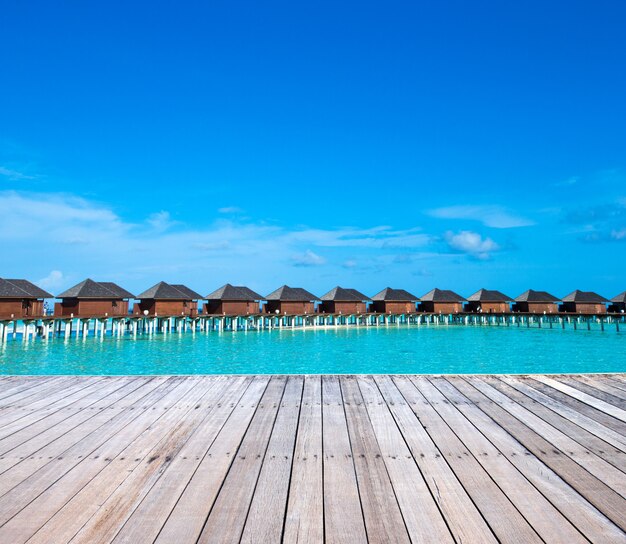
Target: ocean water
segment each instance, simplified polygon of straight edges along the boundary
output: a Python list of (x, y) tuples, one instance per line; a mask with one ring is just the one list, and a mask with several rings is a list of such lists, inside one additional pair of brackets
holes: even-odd
[(143, 374), (306, 374), (405, 373), (426, 374), (626, 372), (626, 333), (611, 328), (604, 331), (596, 330), (528, 329), (523, 327), (423, 326), (278, 330), (269, 331), (189, 333), (132, 337), (80, 338), (21, 341), (12, 339), (0, 346), (0, 374), (93, 374), (98, 375)]

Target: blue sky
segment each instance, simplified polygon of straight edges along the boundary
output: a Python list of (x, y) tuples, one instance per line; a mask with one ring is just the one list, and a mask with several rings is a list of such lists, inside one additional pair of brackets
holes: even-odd
[(480, 287), (497, 288), (514, 297), (528, 288), (551, 290), (560, 297), (579, 287), (612, 296), (626, 289), (626, 47), (623, 31), (626, 3), (618, 1), (575, 2), (321, 2), (299, 5), (292, 2), (105, 2), (10, 2), (3, 2), (0, 37), (0, 277), (27, 277), (56, 292), (89, 276), (140, 291), (160, 280), (183, 282), (204, 294), (228, 281), (267, 293), (283, 283), (306, 287), (319, 295), (338, 284), (372, 294), (389, 285), (421, 294), (436, 286), (469, 295)]

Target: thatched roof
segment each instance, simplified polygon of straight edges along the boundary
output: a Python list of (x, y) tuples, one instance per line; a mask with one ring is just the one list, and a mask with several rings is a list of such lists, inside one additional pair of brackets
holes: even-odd
[(116, 299), (133, 298), (133, 295), (116, 284), (111, 282), (97, 282), (88, 278), (82, 282), (59, 294), (55, 298), (72, 298), (105, 299)]
[(405, 302), (412, 302), (419, 301), (419, 298), (405, 290), (401, 289), (395, 289), (387, 287), (372, 297), (373, 301)]
[(53, 295), (35, 285), (29, 281), (24, 279), (4, 279), (0, 278), (0, 298), (25, 298), (32, 299), (53, 298)]
[(562, 299), (563, 302), (585, 303), (596, 304), (600, 304), (609, 302), (607, 299), (598, 294), (594, 292), (588, 292), (576, 290)]
[(471, 302), (510, 302), (512, 299), (506, 295), (496, 290), (481, 289), (466, 299)]
[(206, 296), (205, 298), (209, 300), (245, 301), (257, 301), (264, 300), (262, 296), (250, 289), (244, 286), (234, 286), (228, 283)]
[(557, 303), (561, 300), (547, 292), (543, 291), (536, 291), (531, 289), (523, 293), (514, 299), (516, 303), (517, 302), (542, 303)]
[(319, 300), (319, 298), (302, 288), (294, 288), (284, 285), (265, 297), (265, 300), (272, 301), (291, 301), (310, 302)]
[(365, 302), (370, 300), (367, 296), (360, 292), (354, 289), (348, 289), (337, 286), (321, 297), (322, 301), (356, 302)]
[(624, 292), (618, 295), (611, 299), (611, 302), (616, 303), (626, 303), (626, 291), (624, 291)]
[(466, 301), (463, 297), (454, 292), (450, 290), (443, 290), (435, 288), (424, 295), (419, 299), (422, 301), (431, 302), (454, 303), (460, 303)]
[(199, 294), (183, 285), (171, 285), (165, 282), (161, 281), (137, 296), (137, 298), (141, 300), (145, 299), (166, 300), (198, 300), (202, 298)]

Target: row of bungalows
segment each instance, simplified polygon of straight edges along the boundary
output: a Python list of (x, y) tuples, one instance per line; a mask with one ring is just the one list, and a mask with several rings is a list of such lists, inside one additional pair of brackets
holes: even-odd
[(16, 319), (44, 317), (44, 299), (58, 298), (53, 310), (56, 317), (120, 317), (129, 315), (130, 300), (136, 300), (132, 309), (133, 315), (141, 317), (156, 316), (179, 316), (194, 317), (199, 314), (199, 301), (205, 301), (203, 315), (306, 314), (320, 313), (329, 314), (361, 314), (369, 312), (393, 314), (403, 314), (416, 312), (450, 314), (466, 312), (479, 313), (515, 313), (551, 314), (562, 313), (585, 314), (622, 313), (626, 311), (626, 291), (609, 300), (595, 293), (577, 290), (560, 299), (544, 291), (528, 290), (514, 299), (497, 290), (481, 289), (466, 299), (451, 290), (434, 289), (419, 298), (406, 290), (387, 287), (370, 298), (359, 291), (338, 286), (319, 298), (305, 289), (284, 285), (265, 297), (244, 286), (225, 285), (205, 297), (184, 285), (160, 282), (136, 296), (113, 282), (99, 282), (87, 279), (55, 297), (27, 280), (0, 279), (0, 319)]

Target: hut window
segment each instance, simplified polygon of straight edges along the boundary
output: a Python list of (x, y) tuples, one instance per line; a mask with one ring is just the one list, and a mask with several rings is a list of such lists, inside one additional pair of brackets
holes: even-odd
[(183, 307), (188, 307), (188, 305), (187, 301), (184, 301), (183, 303)]
[(117, 307), (118, 305), (117, 301), (113, 301), (112, 304), (113, 307)]

